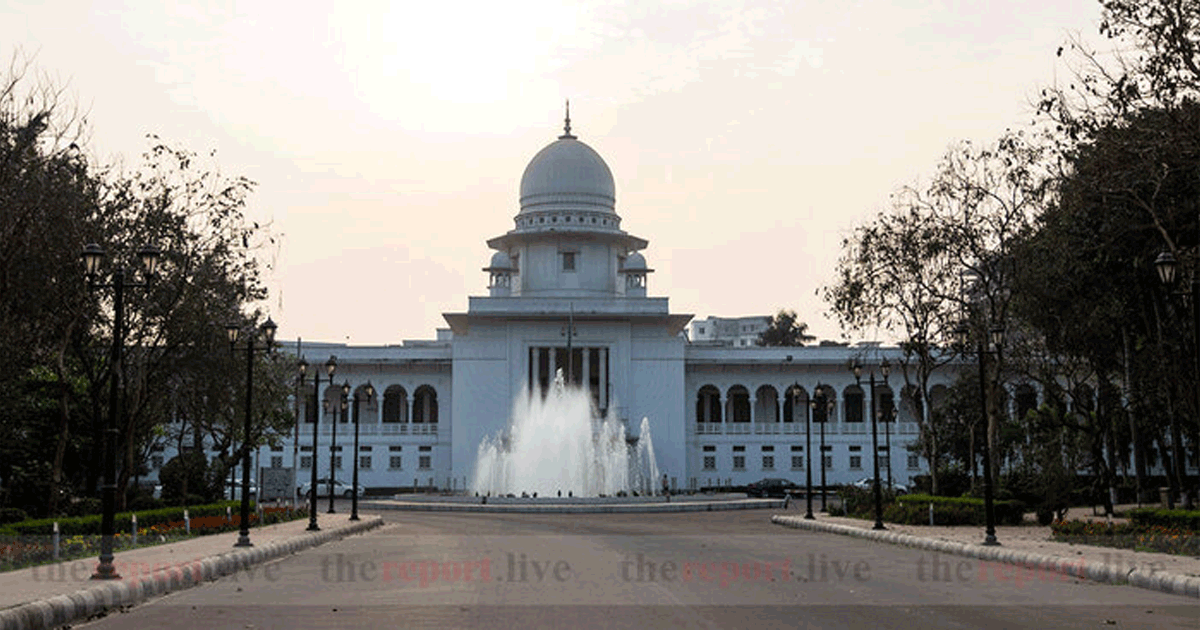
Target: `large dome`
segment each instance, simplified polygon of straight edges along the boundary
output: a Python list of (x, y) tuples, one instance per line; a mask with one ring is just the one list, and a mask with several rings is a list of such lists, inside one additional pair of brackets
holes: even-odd
[(615, 188), (612, 173), (600, 155), (586, 144), (568, 133), (538, 152), (525, 169), (520, 186), (520, 198), (521, 214), (546, 211), (594, 211), (615, 212)]

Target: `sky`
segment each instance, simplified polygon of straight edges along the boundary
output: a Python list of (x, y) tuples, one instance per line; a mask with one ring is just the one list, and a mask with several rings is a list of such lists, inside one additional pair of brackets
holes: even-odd
[(392, 345), (407, 339), (432, 339), (446, 312), (465, 312), (468, 296), (487, 295), (488, 239), (513, 229), (521, 174), (532, 156), (562, 133), (564, 100), (571, 99), (572, 132), (602, 155), (614, 175), (623, 230), (648, 240), (649, 295), (670, 298), (671, 311), (698, 317), (768, 315), (788, 307), (821, 339), (888, 338), (887, 331), (843, 334), (818, 293), (833, 281), (843, 239), (886, 208), (890, 192), (929, 176), (950, 144), (965, 139), (984, 143), (1033, 121), (1033, 95), (1067, 74), (1054, 52), (1074, 33), (1094, 42), (1100, 7), (1096, 0), (682, 1), (287, 2), (70, 2), (9, 0), (0, 7), (0, 63), (21, 55), (59, 84), (87, 115), (94, 157), (133, 163), (148, 146), (147, 133), (214, 158), (222, 173), (258, 182), (248, 208), (250, 219), (272, 227), (278, 244), (263, 252), (271, 298), (264, 307), (278, 324), (280, 339)]

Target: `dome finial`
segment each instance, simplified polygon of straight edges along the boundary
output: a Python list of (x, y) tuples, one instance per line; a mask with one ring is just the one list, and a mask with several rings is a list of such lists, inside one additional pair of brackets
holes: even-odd
[(564, 130), (564, 134), (558, 138), (561, 139), (572, 139), (576, 138), (571, 132), (569, 110), (569, 99), (566, 99), (566, 112)]

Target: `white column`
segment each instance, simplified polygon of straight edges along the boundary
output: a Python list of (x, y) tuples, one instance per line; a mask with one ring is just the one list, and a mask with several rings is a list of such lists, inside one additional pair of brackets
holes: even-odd
[(599, 348), (599, 387), (600, 407), (606, 409), (609, 407), (608, 362), (608, 348)]
[(581, 349), (582, 357), (582, 379), (581, 383), (584, 390), (590, 394), (590, 357), (591, 349), (586, 347)]
[(548, 383), (551, 387), (556, 379), (557, 364), (556, 361), (556, 348), (550, 347), (548, 350), (549, 371), (548, 369)]

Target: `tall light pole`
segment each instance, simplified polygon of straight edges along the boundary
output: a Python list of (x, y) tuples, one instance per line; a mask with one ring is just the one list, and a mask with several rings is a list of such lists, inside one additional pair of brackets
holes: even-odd
[[(1172, 448), (1175, 472), (1184, 496), (1185, 509), (1192, 510), (1194, 506), (1191, 488), (1186, 479), (1186, 466), (1182, 449), (1182, 438), (1176, 415), (1170, 414), (1170, 429), (1172, 436)], [(1194, 354), (1194, 368), (1199, 379), (1200, 377), (1200, 304), (1196, 304), (1195, 300), (1200, 298), (1200, 271), (1194, 272), (1190, 290), (1172, 291), (1192, 301), (1192, 319)], [(1178, 279), (1178, 267), (1176, 259), (1170, 251), (1163, 251), (1156, 259), (1154, 263), (1162, 284), (1169, 289), (1174, 289)], [(1196, 386), (1197, 408), (1200, 409), (1200, 386)], [(1169, 507), (1173, 506), (1174, 500), (1170, 496)]]
[[(352, 483), (352, 512), (349, 520), (354, 521), (360, 520), (358, 513), (358, 492), (359, 480), (358, 476), (359, 466), (359, 399), (357, 390), (354, 394), (353, 420), (354, 424), (354, 453), (353, 458), (354, 465)], [(363, 390), (367, 397), (368, 404), (370, 404), (374, 396), (374, 388), (369, 381)]]
[[(242, 492), (240, 510), (240, 520), (239, 537), (234, 547), (246, 547), (253, 546), (249, 538), (249, 491), (252, 442), (251, 438), (253, 375), (256, 336), (259, 332), (252, 329), (246, 336), (246, 345), (244, 349), (247, 356), (245, 413), (243, 429), (242, 460)], [(275, 333), (278, 327), (269, 317), (261, 327), (261, 332), (265, 337), (266, 341), (264, 349), (269, 352), (273, 350)], [(241, 331), (240, 324), (231, 323), (225, 326), (231, 350), (233, 350)]]
[[(986, 546), (999, 546), (1000, 544), (996, 536), (991, 457), (991, 433), (989, 420), (988, 389), (990, 384), (986, 376), (985, 357), (988, 353), (986, 339), (981, 338), (978, 342), (977, 349), (981, 397), (981, 411), (983, 415), (985, 434), (983, 450), (985, 518), (986, 524), (985, 540), (982, 544)], [(997, 356), (997, 366), (999, 365), (998, 356), (1004, 333), (1002, 328), (995, 327), (990, 330), (991, 342)], [(969, 330), (965, 327), (960, 327), (956, 332), (960, 346), (964, 351), (969, 345)]]
[(814, 411), (819, 404), (824, 414), (820, 423), (820, 450), (819, 455), (821, 483), (821, 513), (827, 513), (827, 492), (825, 456), (825, 426), (832, 411), (833, 403), (826, 394), (823, 385), (817, 384), (814, 396), (809, 405)]
[[(815, 518), (813, 512), (812, 479), (811, 423), (811, 404), (804, 405), (806, 413), (806, 443), (805, 447), (806, 467), (806, 513), (804, 518), (811, 521)], [(793, 387), (793, 416), (795, 415), (799, 402), (799, 397), (800, 387), (797, 381)]]
[[(870, 410), (872, 425), (872, 451), (874, 478), (873, 485), (875, 522), (873, 530), (885, 530), (882, 520), (882, 493), (880, 483), (880, 474), (879, 467), (877, 429), (878, 420), (876, 412), (876, 385), (874, 369), (871, 369), (869, 377), (871, 400)], [(890, 364), (885, 357), (879, 367), (883, 378), (882, 384), (886, 384), (890, 368)], [(862, 365), (856, 361), (851, 368), (856, 378), (856, 383), (861, 384)]]
[(331, 428), (330, 463), (330, 476), (328, 480), (329, 505), (327, 514), (335, 514), (335, 490), (334, 486), (336, 479), (336, 438), (339, 410), (342, 417), (341, 422), (345, 424), (345, 417), (347, 406), (347, 399), (350, 389), (349, 383), (347, 379), (341, 388), (341, 395), (339, 399), (337, 407), (333, 410), (333, 424)]
[[(312, 440), (311, 476), (309, 487), (309, 501), (310, 521), (306, 531), (320, 531), (317, 521), (317, 485), (318, 445), (318, 429), (320, 414), (320, 408), (316, 404), (320, 398), (319, 385), (321, 379), (319, 373), (314, 373), (314, 416)], [(331, 355), (325, 366), (328, 377), (331, 384), (336, 368), (336, 357)], [(302, 358), (299, 365), (300, 376), (302, 384), (308, 366), (307, 362)]]
[(102, 503), (101, 546), (98, 566), (91, 579), (120, 579), (113, 565), (113, 543), (115, 531), (115, 513), (117, 484), (116, 473), (116, 441), (118, 432), (116, 418), (119, 412), (119, 387), (123, 370), (124, 320), (124, 292), (126, 288), (148, 287), (154, 277), (160, 252), (155, 246), (145, 246), (137, 252), (143, 276), (141, 281), (137, 281), (123, 266), (113, 270), (109, 282), (100, 281), (100, 266), (105, 256), (104, 250), (96, 243), (86, 245), (81, 255), (84, 262), (89, 290), (108, 288), (113, 289), (113, 336), (110, 360), (110, 380), (109, 407), (104, 434)]

